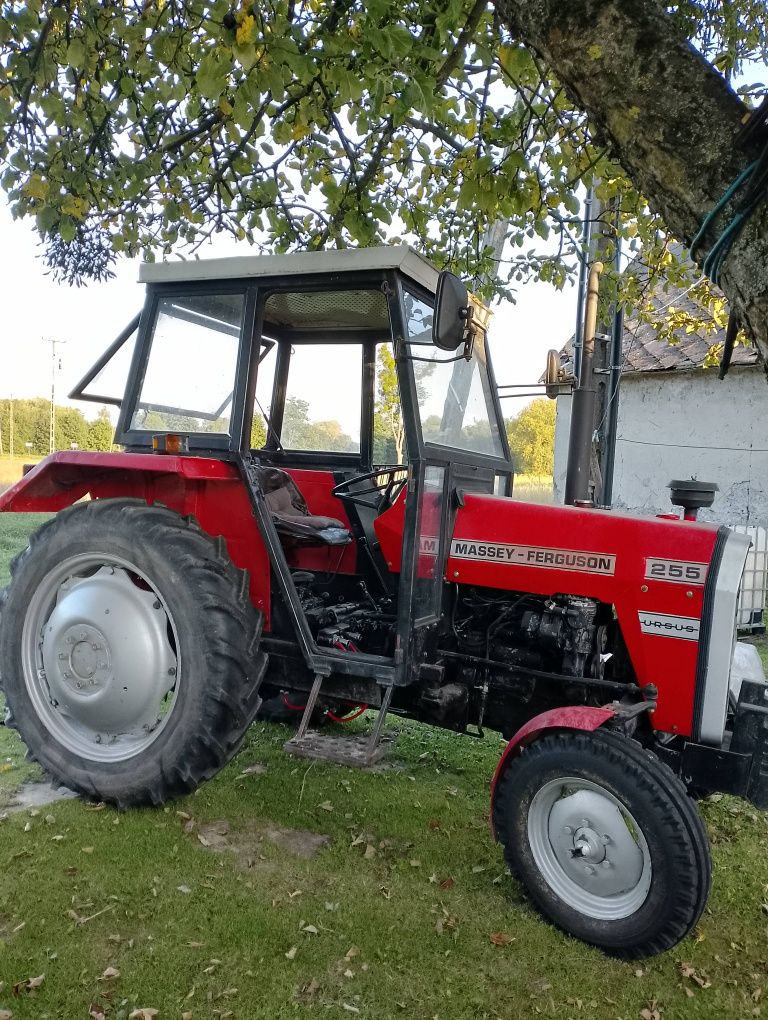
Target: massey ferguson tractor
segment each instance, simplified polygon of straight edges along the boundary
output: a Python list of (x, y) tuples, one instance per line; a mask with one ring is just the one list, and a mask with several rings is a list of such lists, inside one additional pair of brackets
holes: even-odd
[[(71, 394), (120, 406), (115, 453), (61, 452), (47, 458), (0, 498), (0, 511), (54, 511), (13, 564), (11, 583), (0, 598), (0, 670), (8, 720), (49, 775), (82, 795), (124, 808), (186, 796), (231, 760), (264, 701), (299, 720), (287, 751), (359, 766), (380, 757), (385, 719), (393, 714), (476, 736), (491, 728), (508, 739), (491, 784), (491, 825), (508, 865), (543, 914), (571, 934), (624, 959), (655, 954), (676, 944), (699, 920), (711, 885), (708, 837), (690, 794), (723, 790), (768, 805), (768, 685), (730, 682), (737, 601), (749, 540), (722, 527), (579, 507), (532, 505), (513, 499), (513, 469), (480, 310), (456, 277), (439, 272), (406, 246), (145, 265), (146, 300), (143, 309)], [(368, 707), (371, 733), (346, 738), (328, 721), (348, 718)]]

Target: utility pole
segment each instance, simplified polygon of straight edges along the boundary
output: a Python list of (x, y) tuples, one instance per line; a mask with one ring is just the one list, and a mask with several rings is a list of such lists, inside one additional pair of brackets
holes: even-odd
[(55, 386), (56, 370), (61, 368), (61, 359), (57, 354), (56, 350), (57, 344), (63, 344), (67, 342), (56, 339), (44, 339), (44, 342), (50, 343), (52, 360), (51, 365), (51, 394), (49, 424), (49, 454), (54, 452), (55, 440)]

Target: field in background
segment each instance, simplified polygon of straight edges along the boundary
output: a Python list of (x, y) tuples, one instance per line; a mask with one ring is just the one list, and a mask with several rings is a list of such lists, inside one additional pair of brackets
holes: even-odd
[(516, 474), (514, 478), (513, 493), (514, 498), (526, 502), (551, 504), (553, 500), (553, 479), (552, 475)]
[(0, 491), (12, 484), (22, 477), (23, 465), (29, 463), (36, 463), (43, 458), (36, 455), (18, 456), (12, 458), (8, 455), (3, 454), (0, 458)]

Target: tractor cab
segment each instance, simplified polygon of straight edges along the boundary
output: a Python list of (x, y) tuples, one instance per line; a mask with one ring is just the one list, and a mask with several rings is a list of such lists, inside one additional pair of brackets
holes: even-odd
[[(133, 351), (115, 440), (131, 452), (179, 453), (241, 462), (252, 491), (280, 595), (269, 607), (269, 630), (286, 640), (299, 627), (308, 664), (399, 684), (409, 684), (420, 667), (424, 639), (443, 613), (444, 568), (449, 530), (463, 492), (509, 494), (512, 466), (485, 335), (487, 312), (451, 274), (441, 274), (407, 246), (352, 251), (143, 265), (147, 294), (143, 312), (75, 391), (76, 396), (104, 395), (101, 381), (129, 343)], [(330, 587), (337, 604), (391, 619), (392, 627), (373, 629), (357, 642), (307, 618), (308, 588)]]

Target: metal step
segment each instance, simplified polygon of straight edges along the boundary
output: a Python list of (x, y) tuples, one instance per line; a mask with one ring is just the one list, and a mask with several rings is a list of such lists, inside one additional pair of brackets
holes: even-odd
[(318, 674), (315, 678), (296, 735), (284, 744), (284, 750), (294, 755), (317, 760), (324, 760), (359, 768), (369, 767), (377, 763), (386, 753), (392, 743), (391, 737), (382, 739), (382, 731), (389, 708), (393, 690), (391, 685), (384, 688), (381, 704), (370, 733), (343, 736), (309, 730), (309, 722), (313, 714), (324, 676)]
[(299, 757), (332, 762), (358, 768), (366, 768), (376, 764), (384, 757), (394, 741), (390, 738), (383, 738), (372, 750), (369, 746), (371, 737), (366, 733), (349, 736), (341, 736), (309, 730), (302, 739), (295, 737), (284, 743), (284, 750)]

